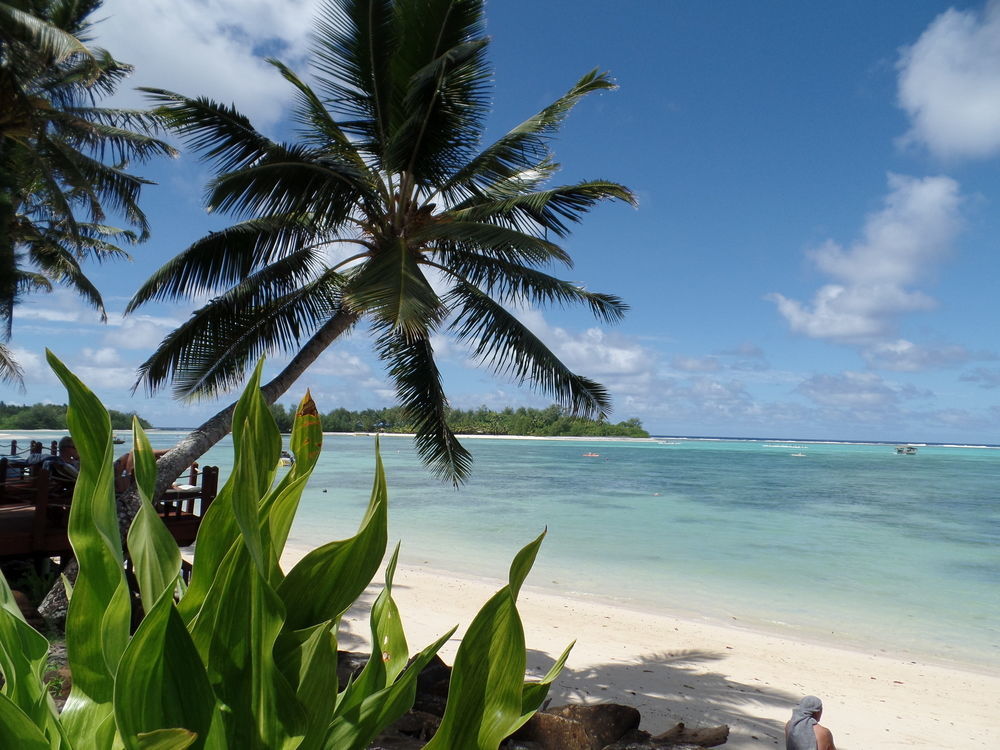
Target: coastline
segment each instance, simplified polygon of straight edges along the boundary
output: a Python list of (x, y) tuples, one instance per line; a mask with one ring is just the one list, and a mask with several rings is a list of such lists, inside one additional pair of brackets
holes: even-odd
[[(726, 747), (735, 750), (781, 746), (782, 728), (793, 704), (804, 694), (818, 694), (825, 702), (825, 720), (841, 750), (994, 746), (1000, 739), (992, 706), (983, 696), (1000, 694), (1000, 677), (951, 666), (803, 640), (740, 626), (626, 608), (604, 601), (562, 595), (532, 586), (530, 576), (518, 603), (525, 630), (530, 675), (541, 676), (570, 641), (577, 640), (564, 671), (549, 693), (553, 703), (612, 701), (636, 706), (642, 714), (642, 728), (657, 734), (681, 720), (690, 726), (729, 724), (732, 732)], [(441, 656), (451, 664), (462, 634), (478, 610), (504, 582), (410, 565), (398, 566), (393, 589), (411, 652), (419, 649), (459, 623), (459, 632), (442, 648)], [(368, 647), (368, 608), (382, 585), (382, 575), (345, 617), (340, 631), (341, 648), (365, 651)], [(281, 560), (286, 570), (309, 549), (290, 546)]]

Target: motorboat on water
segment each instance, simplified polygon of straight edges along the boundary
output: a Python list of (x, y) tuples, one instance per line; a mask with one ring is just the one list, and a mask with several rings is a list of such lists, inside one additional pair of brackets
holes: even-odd
[(900, 445), (895, 447), (896, 454), (901, 455), (915, 455), (917, 452), (917, 447), (913, 445)]

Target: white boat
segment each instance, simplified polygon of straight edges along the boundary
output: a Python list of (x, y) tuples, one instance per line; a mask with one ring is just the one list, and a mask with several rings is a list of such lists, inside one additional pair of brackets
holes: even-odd
[(897, 455), (915, 455), (917, 452), (917, 447), (913, 445), (900, 445), (895, 448)]

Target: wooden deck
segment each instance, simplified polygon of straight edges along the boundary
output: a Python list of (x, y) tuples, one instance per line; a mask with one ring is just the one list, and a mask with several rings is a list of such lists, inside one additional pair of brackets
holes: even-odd
[[(63, 561), (73, 554), (66, 532), (72, 494), (50, 482), (48, 472), (43, 468), (35, 468), (32, 475), (12, 478), (7, 477), (7, 458), (1, 458), (0, 464), (0, 558), (29, 557), (37, 558), (60, 557)], [(156, 505), (158, 512), (179, 546), (188, 546), (195, 541), (201, 519), (216, 496), (218, 485), (218, 467), (206, 467), (199, 471), (196, 464), (186, 478), (193, 487), (186, 489), (169, 489)]]

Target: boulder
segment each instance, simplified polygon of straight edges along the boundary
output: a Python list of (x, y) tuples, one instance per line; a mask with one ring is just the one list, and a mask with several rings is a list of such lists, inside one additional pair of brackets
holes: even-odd
[(36, 608), (32, 605), (27, 596), (21, 591), (16, 590), (12, 592), (15, 602), (19, 608), (22, 615), (29, 625), (37, 630), (41, 630), (44, 626), (44, 620)]
[(637, 729), (641, 718), (638, 709), (618, 704), (605, 703), (590, 705), (569, 705), (552, 708), (535, 714), (515, 735), (515, 740), (533, 742), (542, 750), (601, 750), (606, 746), (619, 740), (628, 733)]

